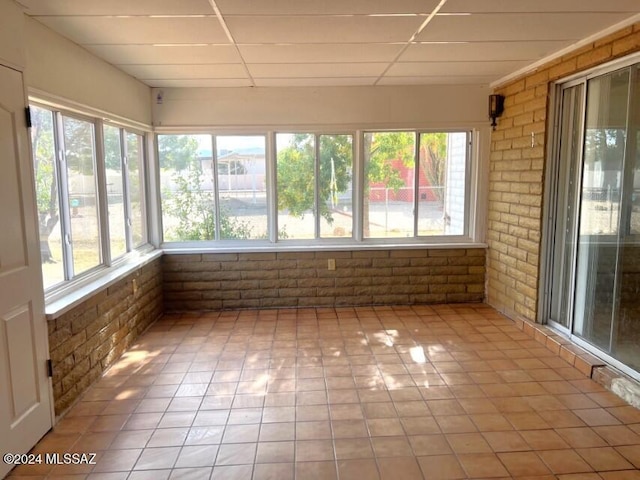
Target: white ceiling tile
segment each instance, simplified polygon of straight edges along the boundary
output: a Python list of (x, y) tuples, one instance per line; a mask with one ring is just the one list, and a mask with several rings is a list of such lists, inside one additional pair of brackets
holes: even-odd
[(254, 78), (283, 78), (290, 77), (297, 78), (320, 77), (354, 77), (379, 76), (387, 65), (386, 63), (345, 63), (341, 64), (248, 64), (249, 71)]
[(429, 14), (437, 5), (439, 0), (347, 0), (273, 0), (267, 1), (245, 0), (215, 0), (223, 15), (320, 15), (343, 14), (403, 14), (418, 13)]
[(640, 3), (636, 0), (516, 0), (448, 0), (440, 12), (456, 12), (483, 13), (494, 12), (498, 13), (521, 12), (635, 12), (640, 11)]
[(378, 77), (353, 77), (341, 78), (331, 77), (329, 78), (280, 78), (256, 79), (255, 83), (257, 87), (311, 87), (334, 86), (372, 86)]
[(387, 77), (385, 76), (376, 84), (381, 86), (396, 85), (482, 85), (487, 85), (496, 79), (494, 76), (470, 76), (466, 77), (460, 76), (438, 76), (394, 77)]
[(20, 3), (27, 7), (26, 14), (31, 15), (177, 15), (214, 14), (213, 9), (207, 0), (102, 0), (98, 1), (88, 0), (20, 0)]
[(139, 65), (146, 64), (166, 64), (229, 63), (241, 63), (241, 60), (235, 48), (231, 45), (194, 45), (172, 46), (136, 45), (89, 45), (85, 48), (110, 63), (117, 65), (135, 64)]
[(482, 14), (443, 16), (438, 16), (434, 18), (418, 37), (416, 41), (516, 41), (539, 40), (578, 40), (623, 20), (628, 15), (619, 13), (578, 14), (554, 13), (538, 14)]
[(177, 18), (151, 17), (35, 17), (41, 22), (79, 44), (157, 44), (202, 43), (229, 43), (216, 17), (181, 17)]
[(245, 78), (238, 78), (236, 79), (142, 79), (140, 80), (151, 87), (164, 88), (195, 88), (218, 87), (250, 87), (251, 85), (250, 81)]
[(524, 67), (531, 62), (523, 61), (516, 61), (494, 62), (480, 61), (482, 62), (423, 62), (397, 63), (391, 66), (385, 76), (462, 76), (493, 76), (498, 77), (517, 70)]
[(325, 44), (374, 42), (378, 43), (407, 42), (424, 19), (421, 17), (379, 17), (345, 16), (239, 16), (226, 18), (227, 24), (236, 42), (241, 43), (259, 44), (280, 43), (325, 43)]
[(241, 64), (227, 64), (205, 65), (202, 64), (198, 65), (123, 65), (119, 67), (124, 71), (138, 78), (175, 79), (203, 79), (207, 78), (211, 79), (222, 78), (241, 78), (246, 77), (246, 72)]
[(328, 63), (333, 62), (337, 63), (346, 62), (391, 62), (403, 47), (399, 44), (306, 44), (297, 44), (295, 45), (239, 45), (240, 52), (247, 63)]
[(402, 62), (409, 61), (492, 61), (515, 60), (529, 60), (533, 61), (566, 47), (567, 41), (530, 41), (528, 42), (485, 42), (451, 43), (415, 44), (409, 46), (398, 60)]

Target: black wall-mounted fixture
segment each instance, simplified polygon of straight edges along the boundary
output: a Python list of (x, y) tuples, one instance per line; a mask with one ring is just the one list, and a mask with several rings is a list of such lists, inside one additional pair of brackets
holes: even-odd
[(497, 94), (489, 95), (489, 106), (488, 110), (489, 114), (489, 117), (492, 121), (491, 125), (495, 131), (497, 124), (495, 120), (501, 116), (504, 110), (504, 96)]

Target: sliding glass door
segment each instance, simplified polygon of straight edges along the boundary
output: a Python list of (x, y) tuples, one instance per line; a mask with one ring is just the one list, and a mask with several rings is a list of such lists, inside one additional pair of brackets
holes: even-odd
[(638, 64), (588, 78), (561, 89), (560, 128), (557, 155), (557, 179), (555, 187), (555, 213), (549, 303), (550, 319), (568, 329), (571, 334), (632, 370), (640, 371), (640, 113), (640, 68)]

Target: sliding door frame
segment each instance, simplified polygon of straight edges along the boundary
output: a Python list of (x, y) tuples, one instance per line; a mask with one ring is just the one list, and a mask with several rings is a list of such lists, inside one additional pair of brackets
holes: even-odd
[(564, 90), (583, 84), (582, 99), (579, 126), (579, 160), (580, 170), (576, 174), (576, 190), (577, 194), (573, 200), (576, 219), (571, 233), (576, 246), (579, 230), (581, 186), (583, 173), (585, 129), (588, 87), (589, 80), (640, 63), (640, 52), (557, 81), (550, 88), (549, 116), (547, 129), (551, 134), (547, 143), (544, 193), (543, 200), (544, 204), (542, 228), (541, 262), (537, 322), (548, 325), (568, 337), (578, 345), (634, 378), (640, 381), (640, 373), (573, 333), (575, 308), (577, 249), (573, 252), (571, 264), (569, 302), (567, 327), (552, 317), (552, 291), (555, 259), (555, 238), (559, 208), (564, 208), (558, 204), (560, 182), (560, 151), (562, 136), (562, 103)]

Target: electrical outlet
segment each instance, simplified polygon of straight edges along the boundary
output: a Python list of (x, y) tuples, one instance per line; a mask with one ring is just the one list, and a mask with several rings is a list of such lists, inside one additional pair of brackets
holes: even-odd
[(328, 270), (330, 270), (331, 271), (336, 270), (336, 263), (335, 259), (331, 258), (329, 259), (328, 260)]

